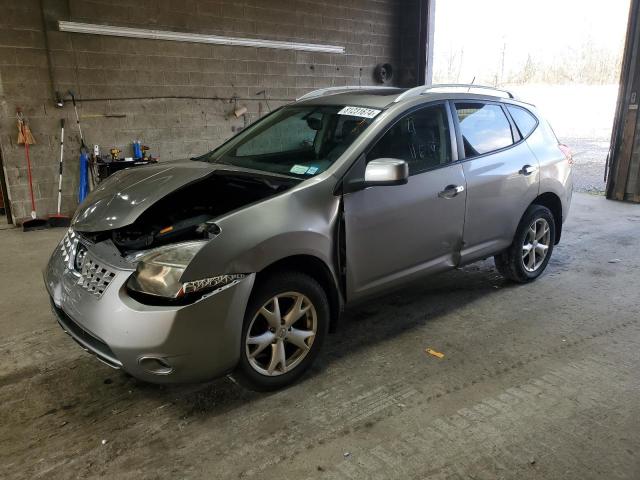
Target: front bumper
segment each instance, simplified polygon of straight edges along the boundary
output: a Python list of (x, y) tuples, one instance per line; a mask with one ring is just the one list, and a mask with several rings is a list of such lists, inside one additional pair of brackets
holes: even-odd
[(90, 279), (73, 269), (74, 244), (64, 245), (66, 237), (52, 254), (44, 273), (45, 284), (52, 301), (53, 310), (61, 327), (85, 349), (110, 366), (123, 369), (132, 375), (143, 380), (156, 383), (193, 382), (207, 380), (226, 373), (233, 369), (239, 360), (242, 325), (246, 306), (256, 275), (248, 275), (238, 283), (222, 288), (192, 304), (184, 306), (151, 306), (140, 303), (128, 295), (125, 285), (135, 266), (125, 266), (115, 247), (107, 245), (95, 246), (88, 245), (87, 261), (97, 266)]

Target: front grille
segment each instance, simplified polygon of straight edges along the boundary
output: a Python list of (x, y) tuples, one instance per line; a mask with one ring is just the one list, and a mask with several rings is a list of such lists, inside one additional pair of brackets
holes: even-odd
[(65, 264), (69, 267), (72, 265), (74, 258), (78, 241), (78, 239), (75, 233), (72, 229), (68, 229), (68, 230), (60, 244), (60, 248), (62, 253)]
[[(114, 272), (90, 256), (84, 246), (79, 243), (79, 236), (70, 228), (65, 235), (60, 243), (60, 248), (65, 266), (70, 270), (78, 277), (77, 284), (85, 290), (99, 298), (101, 297), (115, 276)], [(84, 253), (83, 258), (76, 258), (76, 256)], [(83, 247), (79, 251), (79, 245)]]
[(111, 349), (103, 342), (85, 330), (75, 322), (61, 309), (56, 306), (51, 299), (52, 309), (62, 329), (74, 339), (82, 348), (96, 356), (100, 360), (113, 368), (121, 368), (122, 364), (115, 356)]
[(82, 269), (77, 284), (97, 297), (100, 298), (115, 276), (115, 273), (99, 263), (94, 259), (87, 255), (84, 260), (82, 265)]

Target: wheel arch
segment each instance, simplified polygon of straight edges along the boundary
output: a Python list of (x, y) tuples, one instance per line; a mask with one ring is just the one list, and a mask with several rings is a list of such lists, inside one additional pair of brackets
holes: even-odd
[(550, 210), (554, 218), (556, 230), (555, 244), (559, 243), (561, 237), (563, 221), (563, 217), (562, 200), (554, 193), (550, 192), (546, 192), (539, 195), (530, 205), (539, 205), (544, 206)]
[(343, 299), (334, 276), (328, 265), (321, 259), (312, 255), (304, 254), (300, 254), (282, 258), (270, 264), (257, 273), (256, 278), (256, 284), (275, 272), (280, 271), (296, 271), (308, 275), (319, 283), (325, 291), (329, 300), (330, 310), (330, 323), (329, 328), (331, 333), (335, 331), (339, 322), (343, 307)]

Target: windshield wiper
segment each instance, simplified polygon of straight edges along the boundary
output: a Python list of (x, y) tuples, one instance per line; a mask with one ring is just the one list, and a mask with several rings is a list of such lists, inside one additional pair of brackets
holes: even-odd
[[(214, 161), (218, 161), (212, 157), (217, 148), (213, 150), (205, 153), (199, 156), (191, 157), (190, 156), (190, 160), (195, 161), (205, 161), (209, 162)], [(222, 163), (224, 162), (220, 162), (218, 163)]]
[(274, 177), (280, 180), (284, 180), (284, 182), (275, 182), (261, 176), (246, 175), (239, 175), (234, 177), (242, 182), (251, 183), (258, 183), (262, 185), (266, 186), (272, 190), (278, 190), (286, 183), (291, 183), (291, 180), (299, 181), (299, 179), (292, 177)]

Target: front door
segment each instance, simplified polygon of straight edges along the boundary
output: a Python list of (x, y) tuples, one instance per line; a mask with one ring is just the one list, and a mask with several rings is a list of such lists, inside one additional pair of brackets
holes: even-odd
[(376, 293), (429, 272), (447, 269), (457, 264), (462, 238), (465, 209), (466, 184), (461, 163), (453, 163), (451, 118), (446, 104), (437, 104), (414, 110), (399, 118), (366, 155), (367, 162), (377, 158), (399, 158), (408, 162), (410, 177), (406, 185), (372, 187), (344, 195), (344, 216), (345, 222), (347, 293), (349, 299), (354, 300)]

